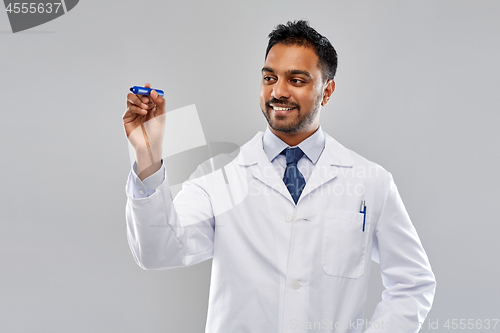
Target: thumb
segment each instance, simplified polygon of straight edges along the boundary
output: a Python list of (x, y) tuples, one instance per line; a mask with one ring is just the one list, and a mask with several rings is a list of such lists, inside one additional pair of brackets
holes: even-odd
[(155, 90), (152, 90), (150, 93), (150, 97), (151, 97), (154, 103), (157, 107), (159, 109), (163, 112), (165, 107), (165, 99), (158, 94)]

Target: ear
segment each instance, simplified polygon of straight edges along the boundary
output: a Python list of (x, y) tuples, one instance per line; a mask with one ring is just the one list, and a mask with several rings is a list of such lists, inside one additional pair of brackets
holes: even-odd
[(335, 81), (332, 79), (331, 79), (326, 82), (324, 87), (323, 90), (323, 97), (321, 105), (324, 106), (328, 103), (329, 100), (335, 89)]

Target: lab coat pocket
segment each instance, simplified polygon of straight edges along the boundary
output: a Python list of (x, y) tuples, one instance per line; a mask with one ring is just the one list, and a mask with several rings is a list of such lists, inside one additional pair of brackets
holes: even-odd
[(325, 214), (321, 264), (326, 274), (340, 277), (357, 279), (364, 274), (365, 260), (367, 249), (367, 245), (370, 233), (370, 215), (366, 215), (365, 223), (363, 232), (363, 222), (364, 215), (360, 213), (337, 210), (330, 210)]

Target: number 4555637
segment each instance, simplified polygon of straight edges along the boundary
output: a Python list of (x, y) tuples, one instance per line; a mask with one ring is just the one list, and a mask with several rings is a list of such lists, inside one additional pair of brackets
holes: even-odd
[(484, 329), (486, 330), (491, 329), (495, 329), (500, 319), (483, 319), (485, 320), (477, 319), (478, 320), (470, 319), (447, 319), (443, 328), (456, 330), (457, 329), (468, 329), (472, 330), (473, 329), (477, 330)]
[(51, 12), (57, 13), (62, 3), (9, 3), (6, 8), (6, 12), (18, 14), (19, 13), (25, 14), (29, 13), (33, 14), (38, 13), (53, 13)]

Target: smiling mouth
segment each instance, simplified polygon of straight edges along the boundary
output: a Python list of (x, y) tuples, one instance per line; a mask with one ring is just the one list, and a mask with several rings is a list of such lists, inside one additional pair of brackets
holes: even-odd
[(272, 106), (272, 108), (276, 111), (288, 111), (294, 109), (294, 107), (282, 107)]
[(296, 106), (283, 104), (273, 103), (271, 103), (267, 105), (270, 106), (274, 111), (283, 112), (289, 111), (297, 108)]

